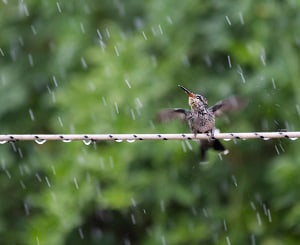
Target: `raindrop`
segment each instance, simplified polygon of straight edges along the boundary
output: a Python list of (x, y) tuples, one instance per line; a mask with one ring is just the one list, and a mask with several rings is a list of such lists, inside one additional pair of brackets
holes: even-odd
[(290, 137), (289, 139), (293, 141), (299, 139), (296, 137)]
[(31, 121), (34, 121), (35, 119), (33, 112), (31, 108), (29, 108), (29, 113)]
[(157, 36), (157, 33), (156, 28), (152, 27), (151, 28), (151, 29), (153, 36)]
[(151, 62), (154, 68), (155, 67), (157, 66), (157, 59), (155, 55), (151, 55)]
[(109, 31), (107, 27), (105, 30), (107, 38), (109, 39), (110, 37), (111, 36)]
[(86, 69), (87, 69), (88, 66), (85, 59), (82, 57), (81, 58), (81, 63), (83, 68)]
[(161, 236), (162, 244), (165, 245), (167, 244), (164, 236)]
[(21, 149), (22, 148), (18, 148), (18, 152), (21, 159), (23, 158), (23, 153)]
[(78, 232), (81, 239), (84, 239), (84, 234), (81, 227), (79, 229), (78, 227)]
[(106, 46), (105, 43), (101, 40), (100, 39), (99, 43), (102, 50), (103, 52)]
[(92, 140), (90, 139), (84, 139), (83, 142), (85, 145), (90, 145), (92, 142)]
[(82, 33), (85, 33), (85, 29), (83, 24), (84, 23), (80, 22), (80, 28)]
[(39, 245), (40, 245), (39, 239), (37, 235), (36, 237), (36, 244)]
[(256, 243), (254, 234), (253, 233), (250, 237), (251, 243), (251, 245), (255, 245)]
[(133, 207), (137, 207), (137, 206), (136, 202), (134, 198), (131, 198), (131, 202)]
[(278, 149), (277, 145), (275, 145), (275, 149), (277, 153), (277, 155), (280, 155), (279, 149)]
[(259, 213), (257, 211), (256, 215), (258, 224), (261, 225), (261, 218)]
[(42, 180), (39, 174), (37, 172), (35, 175), (38, 181), (41, 182), (42, 182)]
[(97, 34), (100, 40), (104, 39), (103, 38), (101, 33), (99, 29), (97, 29)]
[(11, 179), (11, 175), (9, 171), (7, 170), (5, 170), (5, 172), (8, 178)]
[(60, 5), (57, 1), (56, 3), (59, 14), (60, 13), (62, 12), (61, 9)]
[(49, 85), (45, 86), (47, 87), (47, 90), (50, 95), (52, 92), (51, 87), (50, 89)]
[(237, 186), (237, 180), (235, 176), (233, 174), (231, 177), (233, 182), (235, 186), (236, 188)]
[(231, 57), (229, 55), (227, 56), (229, 68), (232, 68), (231, 59)]
[(57, 118), (59, 123), (61, 127), (63, 127), (63, 123), (61, 117), (59, 115)]
[(253, 210), (256, 210), (256, 207), (253, 201), (252, 202), (251, 200), (250, 205)]
[(260, 57), (261, 61), (264, 66), (266, 65), (266, 58), (265, 49), (262, 49), (262, 51)]
[(272, 78), (272, 84), (274, 89), (276, 89), (276, 86), (274, 78)]
[(267, 208), (265, 203), (261, 206), (263, 206), (263, 210), (265, 215), (267, 216)]
[(8, 142), (7, 140), (2, 140), (1, 139), (0, 144), (4, 144)]
[(21, 35), (18, 39), (19, 42), (21, 46), (24, 46), (24, 41), (22, 36)]
[(54, 82), (55, 87), (59, 87), (58, 86), (57, 80), (55, 76), (52, 76), (53, 84)]
[(47, 176), (46, 175), (45, 180), (49, 188), (51, 187), (50, 181), (49, 180)]
[(189, 140), (184, 140), (185, 143), (188, 148), (188, 149), (192, 151), (193, 149), (191, 144)]
[(282, 151), (282, 152), (286, 152), (285, 151), (281, 143), (279, 143), (279, 146)]
[(143, 106), (143, 105), (141, 101), (137, 96), (135, 99), (135, 101), (137, 108), (142, 108)]
[(142, 31), (143, 38), (146, 40), (148, 40), (148, 39), (144, 31)]
[(239, 12), (240, 21), (243, 26), (244, 24), (244, 18), (242, 12)]
[(34, 25), (32, 25), (30, 26), (33, 34), (36, 35), (37, 33), (36, 29)]
[(161, 25), (159, 23), (158, 27), (159, 31), (161, 34), (162, 35), (163, 35), (163, 31)]
[(131, 220), (134, 225), (136, 225), (136, 220), (134, 214), (131, 214)]
[(210, 67), (212, 66), (212, 61), (210, 56), (209, 55), (205, 55), (204, 58), (204, 60), (207, 66)]
[(194, 207), (192, 207), (192, 213), (194, 216), (198, 216), (196, 215), (198, 214), (196, 208)]
[(267, 209), (268, 222), (269, 221), (271, 224), (272, 220), (270, 209)]
[(160, 200), (160, 204), (161, 212), (163, 212), (164, 214), (165, 210), (165, 205), (163, 200)]
[(271, 139), (267, 137), (263, 137), (262, 139), (266, 141)]
[(226, 236), (226, 240), (228, 245), (232, 244), (231, 243), (230, 240), (228, 236)]
[(9, 142), (14, 152), (17, 152), (17, 150), (14, 142), (11, 141)]
[(124, 141), (121, 139), (114, 139), (116, 140), (114, 141), (119, 143)]
[(56, 171), (54, 166), (52, 164), (51, 168), (54, 175), (56, 175)]
[(297, 103), (296, 108), (298, 115), (300, 115), (300, 107)]
[(231, 141), (233, 139), (229, 138), (225, 138), (222, 140), (227, 141)]
[(6, 4), (9, 2), (6, 0), (2, 0), (3, 3)]
[(2, 157), (1, 162), (1, 166), (4, 171), (6, 168), (6, 163), (4, 159)]
[(209, 217), (207, 209), (205, 208), (202, 209), (203, 214), (207, 219), (208, 215)]
[(127, 79), (125, 79), (125, 82), (129, 89), (130, 87), (131, 89), (131, 85)]
[(133, 109), (129, 110), (131, 111), (131, 115), (133, 120), (137, 119), (136, 118), (135, 113)]
[(30, 214), (30, 212), (28, 204), (27, 204), (25, 201), (23, 205), (24, 205), (25, 214), (28, 215)]
[(119, 110), (117, 102), (114, 103), (115, 107), (116, 113), (119, 114)]
[(188, 55), (183, 55), (182, 58), (182, 62), (185, 67), (190, 67), (190, 62), (188, 57), (186, 56)]
[(166, 19), (169, 24), (173, 24), (173, 22), (170, 16), (167, 16)]
[(226, 233), (227, 231), (227, 227), (226, 220), (223, 220), (224, 230)]
[(67, 143), (73, 142), (71, 141), (73, 140), (63, 138), (62, 141), (62, 142)]
[(115, 52), (118, 57), (120, 56), (119, 51), (116, 45), (114, 47)]
[(6, 56), (5, 55), (2, 49), (0, 47), (0, 53), (2, 56)]
[(135, 139), (128, 139), (127, 141), (128, 143), (132, 143), (135, 142)]
[(37, 139), (34, 141), (38, 144), (40, 144), (40, 145), (45, 143), (47, 141), (44, 139)]
[(107, 107), (107, 103), (105, 97), (102, 96), (102, 101), (105, 107), (106, 105)]
[(245, 83), (246, 82), (243, 72), (242, 68), (239, 66), (238, 67), (237, 73), (238, 71), (238, 73), (241, 77), (243, 83)]
[(153, 120), (149, 120), (149, 124), (151, 129), (155, 129), (156, 128), (154, 123)]
[(19, 182), (23, 190), (24, 189), (25, 191), (26, 187), (25, 183), (21, 180)]
[(28, 54), (28, 58), (30, 66), (33, 67), (34, 66), (34, 62), (33, 59), (32, 54)]
[(230, 27), (232, 25), (230, 20), (228, 16), (225, 16), (226, 20)]
[(76, 177), (73, 178), (73, 179), (75, 186), (76, 189), (79, 189), (78, 183)]

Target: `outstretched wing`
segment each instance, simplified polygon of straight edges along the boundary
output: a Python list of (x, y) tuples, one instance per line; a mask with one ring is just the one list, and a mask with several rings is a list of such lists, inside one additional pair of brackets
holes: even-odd
[(173, 109), (168, 109), (160, 111), (157, 116), (157, 120), (160, 122), (165, 122), (176, 119), (180, 119), (183, 123), (185, 121), (187, 116), (189, 112), (189, 110), (184, 109), (180, 108), (177, 108)]
[(215, 105), (209, 108), (215, 115), (216, 116), (222, 116), (224, 112), (237, 111), (241, 110), (247, 105), (247, 101), (246, 100), (239, 97), (232, 96), (227, 99), (217, 102)]

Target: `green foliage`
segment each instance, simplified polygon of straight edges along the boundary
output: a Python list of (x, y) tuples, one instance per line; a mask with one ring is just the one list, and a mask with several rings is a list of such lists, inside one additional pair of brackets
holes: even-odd
[[(12, 133), (163, 133), (188, 132), (187, 126), (177, 122), (158, 124), (155, 119), (158, 112), (163, 108), (187, 106), (187, 97), (176, 85), (181, 84), (208, 97), (210, 104), (234, 94), (248, 98), (249, 104), (242, 113), (229, 115), (230, 121), (218, 119), (217, 126), (225, 131), (297, 130), (299, 115), (299, 54), (300, 22), (297, 1), (242, 1), (233, 4), (228, 1), (146, 1), (61, 1), (57, 2), (28, 0), (16, 3), (3, 0), (0, 9), (1, 38), (0, 43), (0, 113), (1, 134)], [(300, 202), (298, 173), (300, 169), (298, 142), (284, 139), (265, 141), (256, 140), (224, 142), (231, 153), (222, 159), (214, 152), (209, 152), (209, 164), (199, 163), (198, 142), (171, 141), (99, 142), (87, 145), (82, 142), (47, 142), (41, 145), (30, 142), (16, 142), (0, 146), (2, 172), (0, 179), (2, 198), (0, 205), (0, 244), (230, 244), (296, 244), (299, 239)]]

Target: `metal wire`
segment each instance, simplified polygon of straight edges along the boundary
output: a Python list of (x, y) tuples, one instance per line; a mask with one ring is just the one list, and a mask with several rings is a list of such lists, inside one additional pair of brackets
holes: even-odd
[[(66, 142), (83, 140), (87, 144), (97, 141), (126, 141), (131, 142), (137, 140), (184, 140), (207, 139), (211, 139), (211, 136), (207, 134), (198, 134), (196, 135), (189, 133), (185, 134), (10, 134), (0, 135), (0, 145), (8, 142), (25, 141), (34, 141), (41, 144), (47, 141), (61, 141)], [(300, 136), (300, 130), (295, 132), (255, 132), (233, 133), (215, 133), (213, 138), (218, 139), (228, 140), (235, 139), (262, 139), (266, 140), (274, 138), (287, 138), (293, 140), (297, 140)]]

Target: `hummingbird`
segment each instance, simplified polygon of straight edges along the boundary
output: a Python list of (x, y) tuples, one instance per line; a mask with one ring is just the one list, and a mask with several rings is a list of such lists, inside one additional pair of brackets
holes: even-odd
[(200, 140), (200, 145), (201, 161), (206, 161), (206, 156), (207, 150), (211, 148), (221, 153), (226, 154), (229, 152), (223, 145), (219, 140), (214, 138), (215, 126), (215, 117), (223, 115), (223, 111), (224, 112), (235, 110), (239, 110), (245, 106), (245, 101), (239, 98), (234, 96), (224, 100), (219, 101), (214, 105), (210, 107), (208, 105), (208, 101), (203, 95), (194, 93), (182, 86), (178, 85), (188, 96), (188, 102), (191, 109), (190, 110), (179, 108), (169, 109), (159, 112), (158, 116), (158, 120), (162, 122), (171, 120), (179, 117), (183, 121), (187, 121), (190, 129), (195, 135), (195, 136), (199, 133), (206, 133), (211, 137), (207, 140)]

